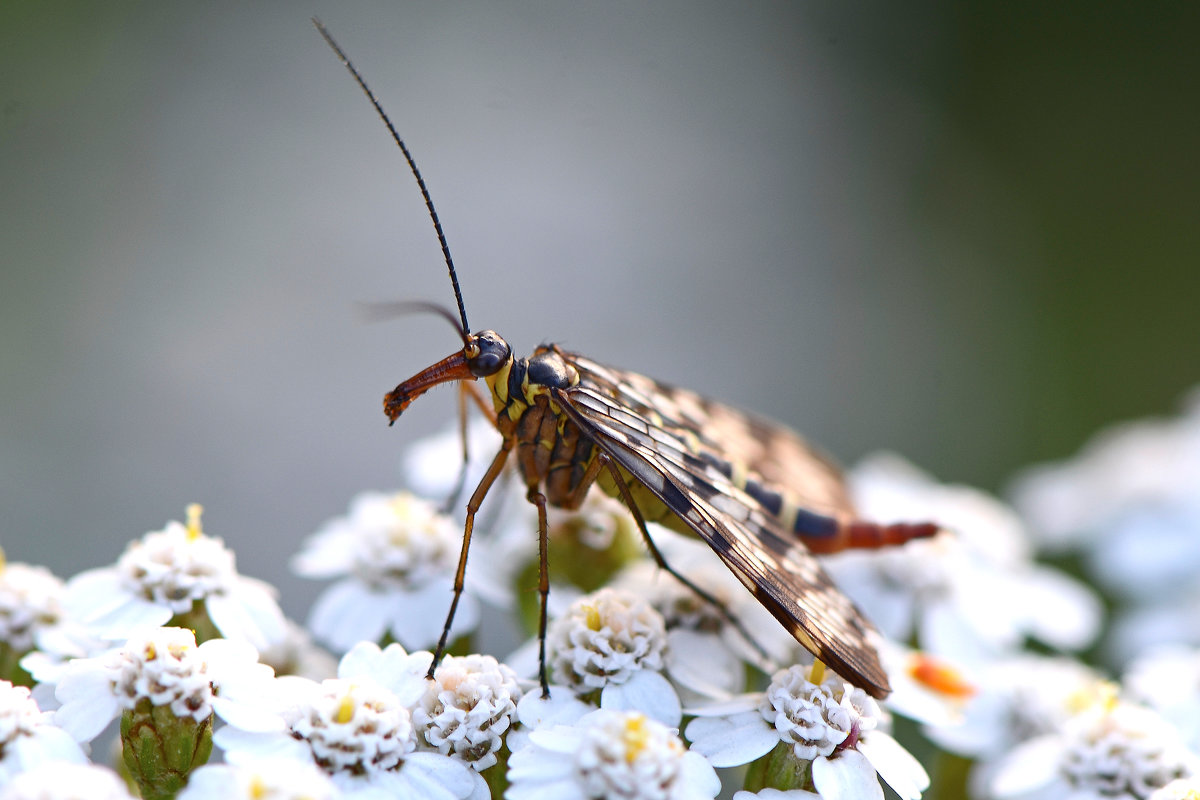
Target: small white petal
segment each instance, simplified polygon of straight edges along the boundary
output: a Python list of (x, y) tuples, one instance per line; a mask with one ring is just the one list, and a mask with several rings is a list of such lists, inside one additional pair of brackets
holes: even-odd
[(1068, 650), (1078, 650), (1090, 644), (1100, 626), (1103, 611), (1099, 598), (1088, 588), (1074, 579), (1055, 570), (1034, 566), (1022, 578), (1021, 591), (1008, 596), (1018, 598), (1028, 610), (1030, 632), (1038, 639), (1057, 648)]
[(253, 766), (264, 759), (285, 759), (313, 763), (312, 751), (306, 742), (293, 738), (289, 733), (271, 733), (248, 731), (226, 725), (217, 730), (213, 736), (213, 742), (224, 751), (224, 757), (227, 763)]
[(407, 755), (402, 769), (396, 774), (418, 792), (410, 796), (425, 798), (446, 798), (446, 800), (464, 800), (474, 794), (476, 787), (475, 773), (463, 763), (438, 753), (424, 752), (414, 752)]
[[(411, 649), (432, 648), (440, 638), (453, 594), (453, 579), (448, 576), (434, 577), (419, 589), (408, 591), (395, 590), (390, 594), (387, 628), (396, 640)], [(451, 629), (451, 638), (470, 632), (478, 624), (478, 604), (472, 596), (465, 594), (461, 598)]]
[(77, 741), (66, 730), (42, 723), (32, 736), (18, 736), (5, 746), (5, 762), (20, 764), (21, 771), (28, 771), (42, 764), (52, 762), (88, 763), (87, 758)]
[(122, 584), (122, 578), (118, 571), (110, 567), (87, 570), (76, 575), (67, 583), (64, 601), (64, 609), (69, 617), (86, 623), (92, 619), (93, 615), (102, 616), (124, 604), (128, 595)]
[(205, 605), (211, 620), (226, 639), (247, 641), (261, 651), (284, 640), (286, 629), (285, 618), (274, 598), (272, 590), (264, 584), (245, 578), (239, 578), (234, 590), (228, 594), (213, 594), (206, 599)]
[(742, 660), (730, 650), (722, 645), (719, 636), (683, 629), (675, 629), (668, 632), (667, 671), (676, 682), (689, 689), (713, 698), (725, 698), (741, 689), (745, 679), (745, 671)]
[(573, 726), (559, 725), (547, 725), (529, 733), (529, 740), (534, 744), (551, 752), (570, 753), (575, 751), (579, 748), (582, 735), (579, 728)]
[(721, 782), (714, 769), (712, 764), (699, 753), (688, 751), (681, 756), (680, 769), (675, 781), (674, 789), (678, 797), (713, 798), (721, 791)]
[(291, 570), (300, 576), (312, 578), (325, 578), (348, 574), (355, 566), (354, 530), (346, 525), (334, 525), (308, 538), (303, 545), (303, 549), (290, 560)]
[(114, 694), (108, 673), (97, 664), (83, 666), (83, 662), (76, 662), (81, 664), (79, 669), (68, 672), (57, 686), (55, 694), (62, 706), (55, 712), (54, 722), (78, 741), (89, 741), (99, 735), (119, 713), (120, 707)]
[(904, 800), (919, 800), (924, 790), (928, 788), (930, 781), (928, 775), (917, 759), (888, 734), (877, 731), (872, 731), (858, 742), (857, 747), (867, 758), (883, 780)]
[(1014, 748), (997, 764), (990, 783), (991, 792), (998, 797), (1019, 796), (1050, 783), (1058, 773), (1065, 747), (1062, 739), (1056, 735), (1049, 735), (1030, 740)]
[(578, 699), (569, 688), (557, 685), (549, 685), (549, 698), (542, 698), (540, 691), (528, 691), (517, 703), (517, 718), (525, 727), (536, 729), (546, 725), (570, 725), (586, 714), (591, 712), (595, 708)]
[(679, 698), (674, 688), (666, 678), (659, 673), (644, 669), (636, 671), (624, 684), (610, 684), (604, 687), (601, 693), (600, 707), (607, 710), (622, 711), (637, 711), (672, 728), (678, 727), (682, 718), (682, 711)]
[(823, 799), (830, 800), (883, 800), (884, 794), (875, 770), (864, 755), (854, 750), (844, 750), (835, 758), (819, 757), (812, 762), (812, 776), (814, 785)]
[(781, 741), (776, 731), (766, 723), (761, 714), (756, 710), (723, 717), (699, 717), (691, 721), (684, 732), (692, 744), (691, 749), (709, 758), (713, 765), (720, 768), (735, 766), (752, 762), (771, 751)]
[(350, 680), (369, 679), (395, 694), (401, 704), (407, 707), (414, 705), (424, 693), (427, 687), (425, 677), (433, 656), (425, 650), (409, 654), (399, 643), (393, 643), (382, 649), (373, 642), (359, 642), (340, 660), (337, 673), (339, 678)]
[(101, 638), (115, 640), (125, 639), (135, 634), (140, 629), (159, 627), (164, 626), (174, 615), (170, 608), (139, 598), (127, 595), (124, 603), (118, 607), (111, 608), (107, 613), (94, 616), (88, 623), (89, 629)]
[(346, 651), (361, 641), (378, 641), (386, 631), (389, 614), (388, 604), (383, 596), (370, 592), (358, 580), (346, 579), (333, 584), (320, 595), (310, 611), (307, 626), (312, 633), (338, 651)]

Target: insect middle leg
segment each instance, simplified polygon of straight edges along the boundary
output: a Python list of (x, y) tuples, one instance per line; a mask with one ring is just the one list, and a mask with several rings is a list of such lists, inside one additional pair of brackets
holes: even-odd
[(735, 616), (715, 597), (670, 566), (657, 547), (650, 535), (643, 515), (632, 494), (627, 483), (615, 465), (607, 455), (602, 453), (596, 461), (608, 470), (623, 502), (630, 511), (649, 550), (657, 565), (711, 606), (723, 617), (758, 654), (763, 662), (761, 666), (769, 673), (772, 660), (763, 647), (746, 629), (740, 620)]
[(513, 440), (506, 438), (498, 452), (468, 502), (462, 544), (454, 581), (452, 602), (427, 675), (428, 678), (433, 678), (435, 670), (444, 654), (447, 645), (451, 627), (459, 601), (464, 590), (465, 572), (474, 523), (474, 518), (490, 488), (503, 470), (513, 445)]
[(538, 585), (539, 599), (539, 617), (538, 630), (539, 652), (539, 680), (543, 698), (549, 698), (549, 693), (546, 662), (546, 639), (548, 620), (548, 605), (549, 589), (547, 499), (535, 486), (528, 490), (527, 499), (536, 506), (538, 515), (539, 581)]

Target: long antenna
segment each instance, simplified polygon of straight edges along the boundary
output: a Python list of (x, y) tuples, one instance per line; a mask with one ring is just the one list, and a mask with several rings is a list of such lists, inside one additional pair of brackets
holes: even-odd
[(416, 180), (428, 210), (447, 265), (461, 320), (463, 331), (470, 332), (460, 288), (450, 252), (439, 218), (426, 185), (411, 154), (376, 97), (370, 89), (362, 76), (318, 18), (312, 17), (312, 23), (341, 61), (347, 68), (370, 101), (390, 132), (394, 140), (401, 150)]

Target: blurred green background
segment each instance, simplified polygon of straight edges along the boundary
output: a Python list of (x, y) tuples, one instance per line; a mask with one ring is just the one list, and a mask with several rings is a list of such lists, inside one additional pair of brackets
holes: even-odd
[(243, 571), (283, 585), (285, 610), (301, 616), (318, 587), (290, 580), (285, 562), (299, 541), (363, 489), (392, 487), (404, 443), (452, 419), (453, 393), (433, 392), (389, 431), (379, 406), (386, 389), (455, 349), (456, 336), (435, 317), (365, 324), (354, 302), (410, 298), (452, 302), (438, 250), (414, 184), (382, 125), (307, 20), (319, 14), (366, 74), (416, 155), (442, 214), (474, 327), (495, 327), (523, 353), (545, 339), (775, 417), (806, 433), (847, 464), (877, 448), (895, 449), (944, 480), (998, 489), (1024, 464), (1070, 455), (1099, 427), (1130, 417), (1170, 413), (1199, 376), (1198, 251), (1200, 6), (1001, 3), (436, 3), (7, 3), (0, 8), (0, 539), (10, 559), (46, 563), (62, 575), (111, 562), (127, 540), (182, 516), (186, 502), (205, 503), (207, 529), (235, 547)]

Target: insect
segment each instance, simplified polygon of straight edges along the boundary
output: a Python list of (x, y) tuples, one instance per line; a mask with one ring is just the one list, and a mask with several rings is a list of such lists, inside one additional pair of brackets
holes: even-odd
[(632, 372), (609, 367), (554, 345), (543, 345), (527, 358), (516, 357), (499, 333), (470, 329), (452, 259), (428, 190), (409, 151), (364, 80), (319, 20), (313, 22), (366, 94), (401, 149), (423, 195), (443, 251), (458, 306), (458, 315), (428, 303), (393, 304), (393, 309), (434, 311), (449, 320), (461, 336), (462, 348), (398, 385), (384, 397), (384, 411), (392, 424), (419, 395), (438, 384), (483, 380), (490, 392), (492, 409), (503, 444), (467, 503), (463, 542), (448, 617), (429, 672), (438, 664), (461, 593), (475, 517), (486, 494), (510, 460), (514, 462), (538, 511), (541, 668), (539, 679), (546, 693), (547, 505), (576, 510), (594, 485), (625, 502), (658, 563), (706, 599), (713, 599), (665, 563), (645, 528), (648, 520), (703, 539), (748, 590), (817, 658), (875, 697), (885, 697), (891, 688), (872, 641), (874, 627), (833, 583), (814, 555), (854, 547), (881, 547), (935, 534), (940, 529), (932, 523), (882, 525), (858, 520), (838, 469), (788, 428)]

